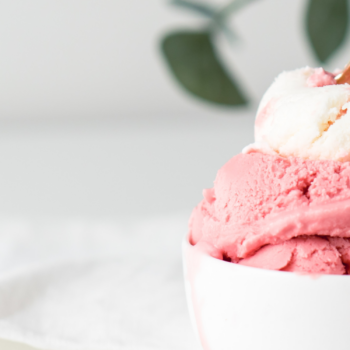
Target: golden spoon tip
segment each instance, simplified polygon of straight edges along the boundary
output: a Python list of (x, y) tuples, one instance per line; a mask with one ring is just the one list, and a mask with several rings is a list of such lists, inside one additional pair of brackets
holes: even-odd
[(337, 84), (343, 84), (347, 83), (350, 84), (350, 61), (345, 67), (342, 72), (335, 77), (335, 80)]

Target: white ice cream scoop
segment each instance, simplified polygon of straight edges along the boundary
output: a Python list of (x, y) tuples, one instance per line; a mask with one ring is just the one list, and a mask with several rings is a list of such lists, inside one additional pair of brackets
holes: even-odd
[[(313, 68), (308, 67), (288, 72), (284, 72), (279, 75), (263, 97), (258, 110), (255, 125), (255, 136), (256, 142), (251, 148), (269, 149), (270, 153), (275, 153), (285, 157), (292, 156), (308, 159), (317, 159), (346, 161), (350, 160), (350, 111), (349, 107), (350, 95), (350, 85), (346, 83), (338, 84), (333, 74), (326, 72), (321, 68)], [(347, 68), (338, 78), (338, 82), (342, 82), (348, 78)]]

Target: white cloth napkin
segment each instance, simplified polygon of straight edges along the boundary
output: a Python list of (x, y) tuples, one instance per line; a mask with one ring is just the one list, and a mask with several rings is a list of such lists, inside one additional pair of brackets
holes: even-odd
[(38, 223), (0, 222), (0, 338), (16, 341), (47, 350), (149, 350), (198, 349), (190, 324), (186, 306), (183, 284), (180, 241), (186, 231), (187, 220), (183, 218), (164, 218), (145, 221), (131, 225), (118, 225), (114, 223), (81, 222), (61, 223), (54, 222)]

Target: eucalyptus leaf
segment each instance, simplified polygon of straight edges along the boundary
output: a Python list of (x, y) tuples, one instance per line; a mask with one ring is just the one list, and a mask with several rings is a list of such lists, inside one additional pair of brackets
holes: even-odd
[(349, 19), (348, 6), (348, 0), (308, 0), (307, 17), (306, 16), (307, 24), (307, 33), (313, 49), (318, 59), (322, 62), (327, 61), (334, 52), (340, 47), (346, 36), (347, 32)]
[(216, 13), (215, 9), (209, 6), (209, 5), (183, 0), (173, 0), (172, 3), (174, 5), (180, 6), (194, 11), (205, 16), (210, 18), (214, 16)]
[(243, 105), (247, 103), (247, 99), (240, 89), (237, 83), (233, 80), (232, 75), (228, 75), (217, 56), (212, 43), (210, 33), (205, 31), (199, 32), (182, 31), (169, 34), (162, 40), (162, 50), (169, 66), (175, 77), (184, 88), (196, 96), (208, 101), (223, 105), (232, 106)]

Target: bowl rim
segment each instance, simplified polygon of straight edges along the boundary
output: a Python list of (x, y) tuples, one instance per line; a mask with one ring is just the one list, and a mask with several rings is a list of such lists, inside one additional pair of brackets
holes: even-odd
[(250, 274), (268, 275), (273, 276), (273, 275), (282, 277), (287, 278), (291, 278), (300, 277), (309, 278), (313, 280), (336, 279), (345, 278), (349, 278), (350, 275), (320, 274), (314, 273), (315, 274), (307, 273), (302, 273), (286, 271), (264, 269), (262, 268), (241, 265), (233, 263), (212, 257), (207, 253), (198, 249), (195, 249), (195, 245), (190, 244), (190, 232), (187, 232), (184, 236), (182, 242), (182, 248), (184, 253), (186, 250), (194, 252), (200, 255), (207, 260), (209, 260), (211, 264), (220, 264), (225, 266), (225, 269), (231, 269), (237, 272), (237, 270), (241, 271), (245, 271)]

